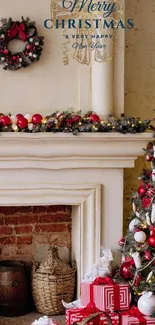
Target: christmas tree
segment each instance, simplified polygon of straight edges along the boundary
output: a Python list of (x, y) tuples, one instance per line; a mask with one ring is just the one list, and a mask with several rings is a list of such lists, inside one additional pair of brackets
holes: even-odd
[(133, 193), (132, 198), (132, 212), (129, 221), (128, 229), (127, 233), (125, 237), (120, 239), (119, 244), (121, 246), (122, 256), (122, 263), (119, 272), (119, 276), (123, 281), (127, 281), (130, 285), (132, 296), (132, 302), (136, 303), (141, 295), (145, 292), (148, 291), (155, 293), (155, 172), (155, 159), (154, 157), (155, 143), (150, 142), (145, 150), (146, 152), (146, 160), (151, 162), (151, 169), (143, 170), (143, 172), (139, 178), (140, 180), (140, 185), (136, 193)]

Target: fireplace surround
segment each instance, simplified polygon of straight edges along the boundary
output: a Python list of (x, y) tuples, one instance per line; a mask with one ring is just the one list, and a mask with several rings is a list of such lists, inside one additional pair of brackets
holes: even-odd
[(2, 133), (0, 139), (0, 206), (7, 206), (69, 205), (72, 205), (72, 259), (76, 260), (77, 264), (77, 296), (79, 296), (79, 286), (80, 280), (93, 264), (99, 257), (100, 249), (100, 245), (111, 248), (114, 252), (116, 264), (119, 260), (118, 248), (117, 244), (118, 240), (122, 235), (123, 221), (123, 168), (133, 168), (137, 157), (143, 155), (143, 148), (152, 138), (152, 133), (146, 133), (133, 135), (129, 134), (125, 135), (113, 133), (107, 134), (97, 134), (81, 133), (77, 136), (61, 133), (56, 134), (44, 133), (31, 134), (21, 133)]

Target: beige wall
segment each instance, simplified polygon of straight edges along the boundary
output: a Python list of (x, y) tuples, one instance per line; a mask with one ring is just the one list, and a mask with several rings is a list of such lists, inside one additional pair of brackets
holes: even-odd
[[(155, 107), (155, 0), (126, 0), (126, 16), (134, 19), (135, 27), (134, 29), (126, 32), (125, 66), (125, 113), (128, 115), (132, 115), (136, 117), (140, 117), (143, 119), (155, 117), (155, 112), (152, 111)], [(144, 158), (140, 158), (136, 161), (136, 165), (134, 170), (129, 169), (125, 171), (125, 177), (124, 175), (125, 183), (124, 190), (125, 194), (124, 207), (124, 231), (126, 228), (126, 220), (131, 210), (131, 206), (130, 199), (132, 192), (136, 190), (139, 183), (137, 178), (144, 166)], [(147, 163), (147, 169), (149, 166)]]

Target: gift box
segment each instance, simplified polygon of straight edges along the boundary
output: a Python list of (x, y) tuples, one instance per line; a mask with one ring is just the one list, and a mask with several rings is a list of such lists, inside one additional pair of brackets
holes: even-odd
[(107, 312), (112, 311), (121, 311), (129, 309), (130, 299), (129, 285), (125, 284), (116, 284), (110, 277), (100, 278), (102, 277), (98, 277), (93, 281), (92, 282), (86, 281), (82, 281), (81, 284), (81, 295), (80, 302), (82, 306), (86, 306), (89, 302), (94, 303), (99, 310)]
[(144, 315), (140, 313), (137, 307), (133, 307), (128, 311), (121, 312), (119, 313), (120, 317), (120, 325), (154, 325), (155, 323), (155, 318), (152, 318), (148, 316), (144, 316)]
[[(70, 309), (66, 310), (66, 325), (72, 325), (76, 323), (76, 322), (80, 322), (84, 320), (84, 319), (87, 320), (86, 324), (89, 325), (119, 325), (119, 315), (116, 313), (112, 313), (106, 314), (105, 312), (99, 311), (99, 310), (95, 305), (89, 304), (88, 304), (86, 308), (78, 308)], [(89, 318), (88, 320), (86, 319)]]

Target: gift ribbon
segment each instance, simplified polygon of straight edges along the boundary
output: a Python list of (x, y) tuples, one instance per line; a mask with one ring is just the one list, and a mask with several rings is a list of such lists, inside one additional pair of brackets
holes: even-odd
[(133, 306), (132, 306), (130, 310), (126, 312), (121, 313), (122, 315), (126, 315), (134, 317), (138, 319), (140, 325), (146, 325), (147, 323), (145, 318), (143, 314), (139, 311), (137, 307)]
[[(117, 310), (116, 311), (120, 309), (120, 298), (119, 300), (120, 293), (120, 289), (119, 285), (114, 282), (110, 277), (106, 277), (102, 278), (103, 277), (98, 277), (92, 282), (94, 283), (90, 284), (90, 302), (93, 303), (94, 301), (94, 293), (93, 286), (96, 285), (109, 285), (113, 286), (114, 300), (114, 306), (113, 310)], [(110, 308), (112, 306), (109, 306), (109, 310)]]
[[(112, 325), (112, 321), (110, 317), (107, 313), (104, 312), (99, 310), (95, 305), (94, 303), (90, 303), (84, 308), (79, 308), (78, 310), (78, 313), (84, 317), (86, 316), (87, 317), (80, 322), (76, 322), (72, 325), (83, 325), (87, 324), (87, 322), (93, 319), (94, 319), (94, 325), (99, 325), (99, 321), (98, 317), (102, 314), (107, 318), (107, 325)], [(75, 311), (76, 314), (77, 312), (77, 311)], [(74, 312), (74, 309), (72, 311)], [(89, 313), (89, 317), (88, 315)]]
[(12, 38), (17, 37), (15, 36), (19, 35), (20, 39), (24, 41), (25, 42), (27, 37), (24, 31), (25, 31), (25, 27), (24, 23), (20, 23), (19, 26), (17, 23), (13, 23), (13, 24), (10, 30), (9, 31), (9, 37)]

